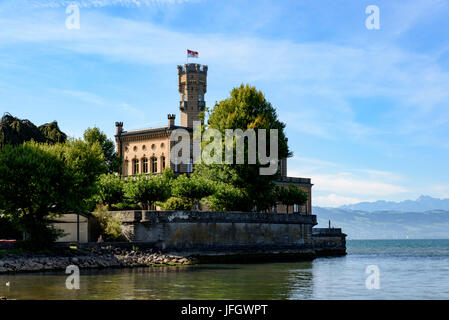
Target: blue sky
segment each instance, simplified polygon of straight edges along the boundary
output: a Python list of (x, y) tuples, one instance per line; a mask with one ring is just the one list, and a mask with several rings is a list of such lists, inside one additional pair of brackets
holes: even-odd
[[(0, 1), (0, 113), (7, 112), (38, 124), (57, 120), (62, 130), (78, 138), (87, 127), (97, 126), (113, 138), (115, 121), (123, 121), (126, 130), (166, 125), (166, 113), (176, 113), (179, 120), (176, 65), (185, 63), (186, 48), (199, 51), (198, 63), (209, 65), (207, 105), (226, 98), (233, 87), (245, 82), (256, 86), (277, 109), (280, 119), (286, 123), (290, 147), (295, 154), (288, 164), (289, 175), (313, 178), (313, 205), (334, 206), (362, 201), (414, 199), (422, 194), (449, 198), (449, 34), (449, 2), (440, 0), (404, 1), (254, 1), (173, 1), (80, 0), (80, 30), (66, 29), (66, 6), (73, 1)], [(367, 5), (377, 5), (380, 10), (380, 30), (368, 30), (365, 26)]]

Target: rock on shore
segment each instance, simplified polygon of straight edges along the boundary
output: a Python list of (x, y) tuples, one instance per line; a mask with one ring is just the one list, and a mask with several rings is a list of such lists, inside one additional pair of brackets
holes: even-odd
[(48, 254), (38, 254), (26, 253), (18, 255), (16, 254), (7, 254), (0, 258), (0, 273), (11, 272), (25, 272), (36, 271), (59, 270), (64, 269), (70, 265), (77, 265), (80, 269), (101, 268), (109, 268), (153, 266), (174, 265), (183, 265), (192, 264), (197, 262), (192, 258), (157, 252), (152, 252), (152, 250), (129, 250), (107, 246), (97, 248), (88, 248), (81, 250), (73, 250)]

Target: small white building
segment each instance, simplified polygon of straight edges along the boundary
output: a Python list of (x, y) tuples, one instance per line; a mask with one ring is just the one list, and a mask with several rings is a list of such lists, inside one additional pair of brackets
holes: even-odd
[[(56, 242), (77, 242), (77, 214), (73, 213), (68, 214), (63, 214), (59, 217), (53, 219), (54, 222), (52, 223), (54, 227), (63, 231), (64, 235), (56, 240)], [(84, 215), (80, 214), (79, 217), (79, 243), (87, 243), (89, 239), (89, 234), (88, 217)]]

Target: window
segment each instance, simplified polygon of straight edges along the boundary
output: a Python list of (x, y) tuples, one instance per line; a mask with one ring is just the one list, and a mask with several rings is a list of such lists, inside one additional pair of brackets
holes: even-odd
[(147, 173), (149, 172), (148, 169), (148, 160), (147, 158), (143, 158), (142, 163), (142, 171), (143, 173)]
[(199, 95), (198, 97), (198, 101), (202, 101), (202, 95)]
[(157, 171), (157, 159), (156, 157), (152, 157), (151, 160), (151, 171), (152, 173), (156, 173)]
[(187, 172), (191, 173), (192, 171), (193, 173), (193, 159), (191, 158), (190, 157), (189, 162), (187, 168)]
[(164, 170), (166, 166), (165, 161), (165, 156), (161, 156), (161, 162), (162, 172)]
[(178, 159), (176, 156), (175, 161), (174, 165), (175, 167), (174, 171), (177, 172), (178, 172)]
[(293, 212), (295, 213), (299, 212), (299, 205), (298, 204), (294, 204), (293, 207)]
[(133, 159), (133, 166), (132, 170), (133, 169), (132, 173), (134, 174), (138, 174), (139, 172), (139, 160), (137, 159)]

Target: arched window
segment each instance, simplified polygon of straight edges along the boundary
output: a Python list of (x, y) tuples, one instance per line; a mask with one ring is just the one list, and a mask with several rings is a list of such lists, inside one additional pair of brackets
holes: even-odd
[(151, 171), (152, 173), (156, 173), (157, 171), (157, 159), (156, 157), (152, 157), (151, 160)]
[(134, 175), (139, 173), (139, 160), (137, 159), (133, 159), (133, 169), (132, 167), (133, 171), (132, 172)]
[(161, 156), (161, 171), (163, 171), (165, 169), (166, 165), (165, 160), (165, 156)]
[(148, 169), (148, 160), (147, 158), (143, 158), (142, 161), (142, 171), (143, 173), (147, 173), (149, 172)]

